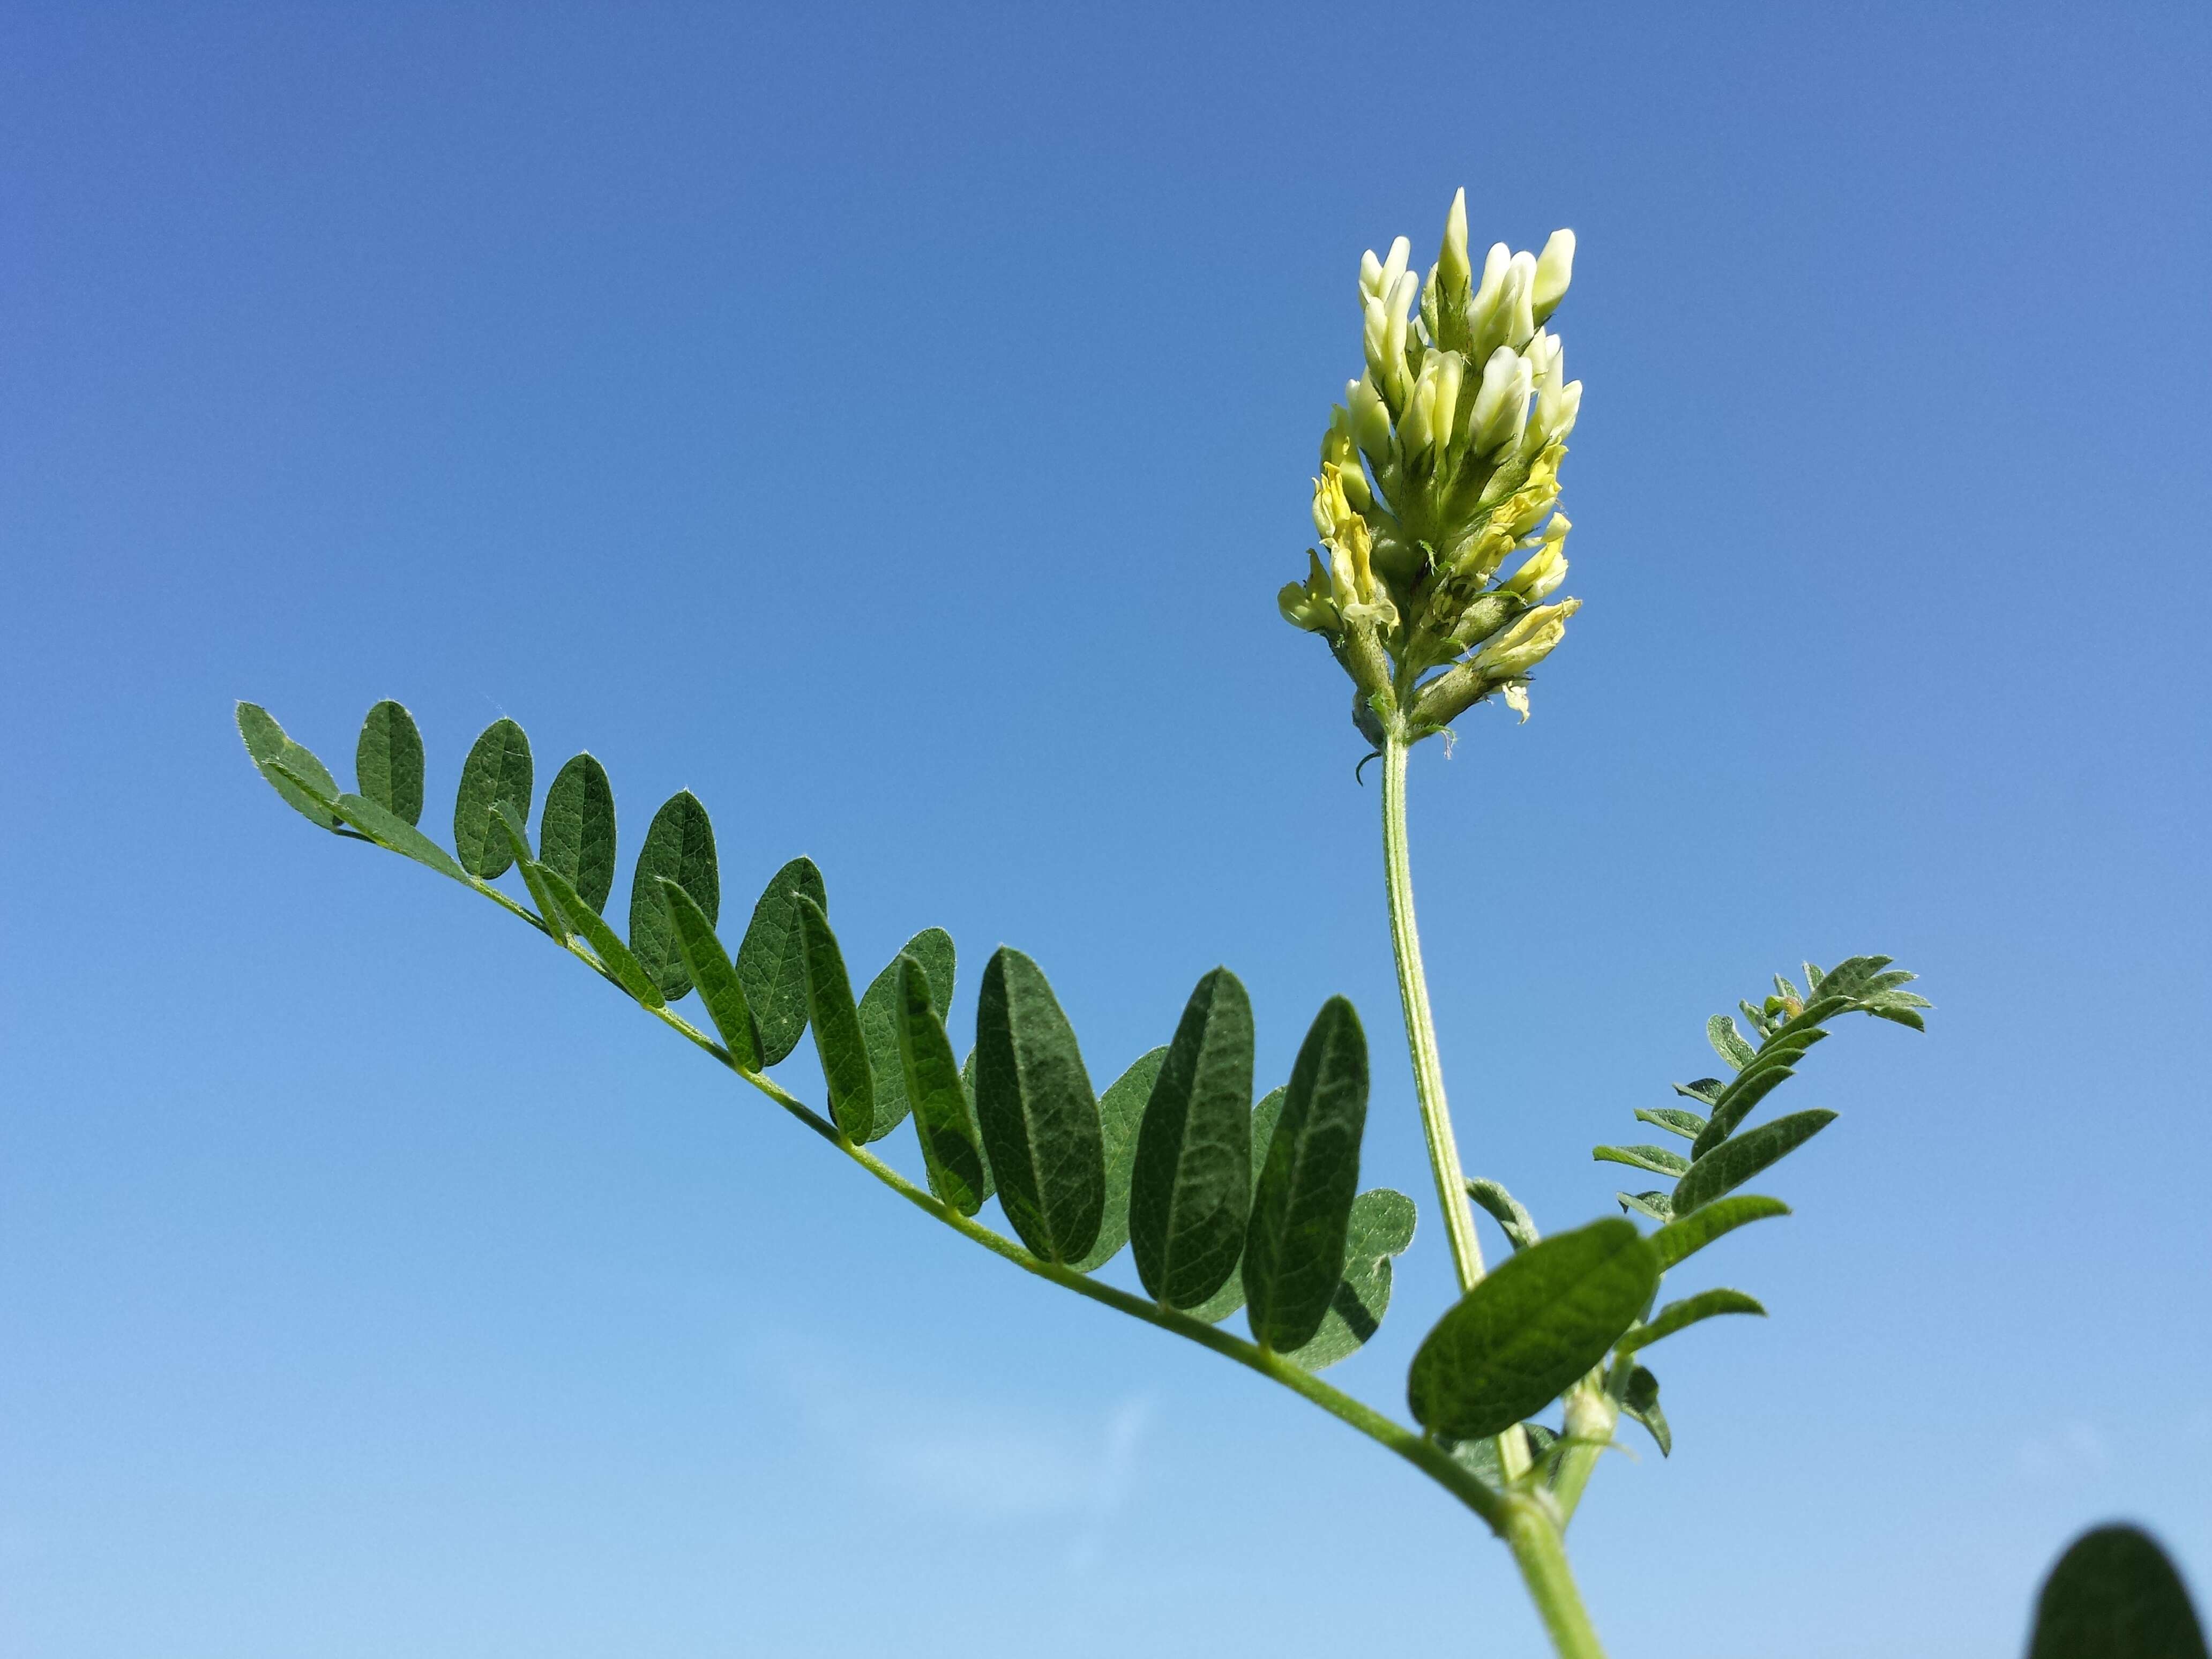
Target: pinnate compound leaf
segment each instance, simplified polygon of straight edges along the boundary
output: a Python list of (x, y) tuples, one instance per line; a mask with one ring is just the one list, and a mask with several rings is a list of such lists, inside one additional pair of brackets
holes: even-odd
[(1003, 946), (991, 957), (981, 980), (977, 1015), (975, 1102), (985, 1148), (1006, 1217), (1024, 1245), (1042, 1259), (1068, 1265), (1084, 1259), (1096, 1241), (1103, 1217), (1105, 1182), (1103, 1134), (1097, 1101), (1074, 1034), (1042, 971), (1031, 958)]
[(1646, 1324), (1629, 1331), (1619, 1342), (1617, 1351), (1621, 1353), (1634, 1352), (1700, 1321), (1722, 1315), (1736, 1314), (1765, 1316), (1765, 1309), (1755, 1298), (1736, 1290), (1719, 1288), (1704, 1291), (1665, 1305)]
[(1169, 1048), (1164, 1044), (1139, 1057), (1100, 1097), (1100, 1115), (1106, 1173), (1106, 1192), (1099, 1235), (1090, 1251), (1073, 1266), (1082, 1272), (1093, 1272), (1110, 1261), (1127, 1242), (1131, 1188), (1139, 1127)]
[(2166, 1553), (2148, 1534), (2130, 1525), (2109, 1525), (2094, 1528), (2075, 1540), (2055, 1564), (2040, 1592), (2027, 1659), (2208, 1659), (2204, 1634), (2184, 1582)]
[(1822, 1109), (1793, 1114), (1769, 1121), (1724, 1143), (1694, 1162), (1675, 1187), (1671, 1206), (1674, 1218), (1689, 1215), (1776, 1163), (1832, 1121), (1837, 1114)]
[(1255, 1036), (1249, 998), (1235, 975), (1220, 967), (1202, 976), (1188, 1001), (1140, 1122), (1131, 1187), (1130, 1241), (1139, 1278), (1147, 1293), (1170, 1308), (1202, 1305), (1237, 1271), (1250, 1212), (1252, 1085)]
[(678, 947), (674, 925), (658, 887), (660, 878), (674, 881), (690, 894), (711, 924), (719, 919), (720, 889), (718, 863), (711, 822), (702, 804), (687, 789), (665, 801), (653, 818), (633, 872), (629, 908), (629, 941), (632, 951), (671, 1003), (684, 999), (691, 987)]
[(1756, 1051), (1738, 1029), (1732, 1016), (1717, 1013), (1708, 1021), (1707, 1032), (1709, 1041), (1715, 1050), (1732, 1068), (1740, 1071), (1754, 1058)]
[(894, 1042), (903, 1089), (911, 1109), (933, 1193), (965, 1216), (977, 1213), (988, 1193), (986, 1170), (961, 1073), (939, 1008), (941, 989), (920, 958), (902, 954), (894, 964), (892, 1017)]
[(752, 1017), (736, 973), (714, 931), (714, 924), (684, 887), (665, 877), (657, 877), (656, 881), (672, 923), (676, 945), (686, 975), (698, 990), (703, 1004), (732, 1060), (743, 1070), (757, 1073), (761, 1062)]
[(1288, 1353), (1302, 1347), (1318, 1334), (1343, 1275), (1352, 1209), (1358, 1193), (1358, 1168), (1369, 1090), (1368, 1052), (1363, 1030), (1351, 1002), (1340, 996), (1325, 1002), (1303, 1042), (1255, 1185), (1240, 1269), (1250, 1330), (1261, 1346)]
[(803, 945), (795, 909), (801, 895), (827, 913), (827, 896), (820, 872), (809, 858), (793, 859), (776, 872), (757, 902), (734, 963), (759, 1036), (763, 1066), (774, 1066), (789, 1055), (806, 1027), (807, 1010)]
[(801, 939), (808, 1012), (827, 1089), (831, 1117), (846, 1138), (858, 1141), (873, 1124), (873, 1095), (872, 1071), (842, 952), (824, 913), (811, 898), (801, 896), (795, 903)]
[(1657, 1259), (1632, 1222), (1611, 1218), (1553, 1236), (1510, 1257), (1465, 1295), (1423, 1340), (1409, 1374), (1408, 1399), (1414, 1419), (1433, 1435), (1462, 1441), (1496, 1434), (1542, 1409), (1600, 1362), (1648, 1304), (1660, 1277)]
[(1319, 1370), (1351, 1355), (1375, 1334), (1389, 1309), (1393, 1285), (1393, 1257), (1405, 1251), (1413, 1238), (1417, 1212), (1412, 1199), (1391, 1188), (1377, 1188), (1363, 1193), (1354, 1200), (1348, 1228), (1344, 1272), (1319, 1331), (1310, 1341), (1286, 1356), (1309, 1370)]
[(367, 714), (356, 744), (356, 766), (359, 793), (411, 827), (419, 824), (424, 798), (424, 750), (419, 730), (409, 710), (394, 700), (380, 700)]
[(617, 984), (646, 1007), (655, 1008), (665, 1006), (665, 998), (627, 947), (596, 909), (585, 903), (562, 875), (541, 864), (537, 873), (565, 912), (574, 930), (586, 940)]
[(1671, 1430), (1659, 1404), (1660, 1387), (1656, 1377), (1648, 1370), (1639, 1364), (1632, 1369), (1621, 1406), (1622, 1413), (1638, 1421), (1650, 1432), (1664, 1456), (1671, 1456)]
[(322, 828), (334, 829), (340, 820), (333, 804), (340, 792), (327, 769), (313, 752), (289, 738), (277, 721), (261, 707), (240, 701), (235, 707), (235, 718), (243, 742), (258, 769), (289, 805)]
[(1694, 1113), (1673, 1108), (1645, 1109), (1638, 1108), (1633, 1115), (1638, 1120), (1693, 1141), (1706, 1125), (1708, 1120)]
[(1663, 1176), (1680, 1176), (1690, 1168), (1690, 1160), (1664, 1148), (1644, 1144), (1628, 1146), (1600, 1146), (1593, 1148), (1593, 1158), (1597, 1161), (1611, 1161)]
[(340, 795), (333, 804), (335, 811), (345, 823), (387, 849), (397, 852), (457, 881), (467, 884), (471, 880), (453, 857), (414, 826), (392, 814), (382, 806), (357, 794)]
[(454, 844), (460, 865), (471, 874), (489, 881), (507, 870), (513, 856), (505, 835), (495, 822), (494, 809), (499, 800), (509, 801), (526, 822), (533, 794), (532, 758), (526, 733), (514, 720), (501, 717), (478, 736), (465, 762), (453, 814)]
[(1528, 1212), (1499, 1183), (1484, 1177), (1468, 1180), (1467, 1189), (1471, 1198), (1497, 1221), (1515, 1251), (1534, 1245), (1541, 1237)]
[(1673, 1199), (1668, 1194), (1656, 1189), (1638, 1194), (1617, 1192), (1616, 1196), (1624, 1211), (1639, 1213), (1664, 1224), (1673, 1219)]
[(885, 1138), (907, 1116), (909, 1108), (898, 1047), (896, 981), (902, 962), (910, 957), (923, 967), (927, 984), (942, 1015), (949, 1012), (955, 988), (956, 955), (951, 936), (941, 928), (929, 928), (915, 934), (872, 981), (859, 1001), (859, 1018), (875, 1080), (874, 1122), (866, 1139), (872, 1141)]
[(597, 759), (587, 752), (575, 755), (562, 766), (547, 793), (540, 823), (540, 862), (559, 872), (592, 910), (603, 913), (616, 873), (617, 835), (615, 803), (608, 775)]
[(1650, 1236), (1650, 1241), (1664, 1270), (1669, 1269), (1723, 1235), (1757, 1219), (1790, 1214), (1789, 1206), (1778, 1199), (1755, 1194), (1735, 1194), (1715, 1200), (1677, 1220), (1671, 1221)]

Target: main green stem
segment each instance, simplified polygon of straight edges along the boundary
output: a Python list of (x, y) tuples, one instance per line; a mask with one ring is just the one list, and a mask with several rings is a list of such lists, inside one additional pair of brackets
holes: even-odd
[(1387, 738), (1383, 752), (1382, 815), (1389, 912), (1407, 1036), (1423, 1128), (1455, 1266), (1463, 1291), (1471, 1290), (1485, 1275), (1485, 1267), (1449, 1110), (1415, 918), (1407, 827), (1407, 769), (1409, 745), (1395, 734)]
[[(1485, 1267), (1447, 1101), (1415, 916), (1407, 832), (1407, 769), (1411, 744), (1391, 730), (1383, 744), (1382, 811), (1386, 890), (1406, 1032), (1424, 1132), (1450, 1248), (1463, 1293), (1484, 1278)], [(1560, 1659), (1605, 1659), (1579, 1595), (1563, 1547), (1564, 1516), (1540, 1490), (1516, 1499), (1501, 1528)], [(1510, 1484), (1524, 1479), (1530, 1467), (1527, 1439), (1517, 1424), (1497, 1437), (1501, 1470)]]

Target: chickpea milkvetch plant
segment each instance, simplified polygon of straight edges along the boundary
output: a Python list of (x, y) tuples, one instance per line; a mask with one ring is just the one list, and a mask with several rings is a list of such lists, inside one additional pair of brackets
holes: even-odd
[[(1414, 1200), (1358, 1182), (1370, 1062), (1362, 1021), (1341, 996), (1319, 1009), (1285, 1084), (1255, 1099), (1254, 1017), (1242, 982), (1224, 967), (1198, 981), (1171, 1036), (1097, 1091), (1069, 1019), (1036, 963), (1002, 945), (982, 969), (973, 1042), (963, 1058), (947, 1029), (957, 959), (942, 929), (919, 933), (858, 992), (832, 927), (823, 874), (800, 856), (771, 876), (731, 951), (721, 936), (721, 876), (708, 812), (686, 791), (654, 812), (632, 869), (624, 937), (606, 916), (617, 872), (617, 813), (608, 773), (588, 752), (566, 761), (546, 789), (532, 841), (535, 762), (522, 727), (501, 718), (478, 737), (462, 765), (449, 851), (423, 833), (424, 745), (405, 708), (380, 702), (361, 728), (351, 793), (260, 707), (240, 703), (237, 723), (252, 761), (283, 799), (325, 830), (407, 855), (499, 905), (600, 975), (926, 1215), (1036, 1276), (1220, 1354), (1304, 1397), (1436, 1480), (1508, 1547), (1557, 1653), (1575, 1659), (1602, 1654), (1566, 1558), (1565, 1534), (1624, 1419), (1673, 1451), (1648, 1351), (1709, 1317), (1765, 1312), (1743, 1291), (1711, 1287), (1662, 1301), (1665, 1276), (1723, 1236), (1789, 1208), (1744, 1188), (1822, 1131), (1831, 1111), (1752, 1116), (1847, 1014), (1925, 1029), (1911, 975), (1871, 954), (1802, 970), (1706, 1026), (1726, 1076), (1698, 1078), (1633, 1116), (1674, 1141), (1593, 1149), (1661, 1184), (1617, 1196), (1621, 1213), (1547, 1236), (1498, 1181), (1465, 1175), (1449, 1109), (1416, 925), (1407, 834), (1409, 752), (1492, 699), (1528, 719), (1531, 672), (1560, 644), (1579, 601), (1555, 598), (1568, 573), (1559, 476), (1583, 396), (1551, 321), (1570, 287), (1576, 240), (1562, 229), (1536, 255), (1495, 245), (1474, 270), (1462, 192), (1425, 280), (1413, 270), (1406, 238), (1359, 266), (1364, 370), (1332, 411), (1311, 498), (1319, 546), (1278, 602), (1287, 621), (1321, 637), (1352, 682), (1353, 723), (1379, 761), (1384, 890), (1416, 1098), (1460, 1296), (1420, 1343), (1407, 1380), (1408, 1425), (1331, 1385), (1320, 1374), (1373, 1335), (1391, 1303), (1392, 1261), (1414, 1238)], [(2205, 1659), (2203, 1641), (2181, 1580), (2154, 1543), (2134, 1528), (2103, 1527), (2076, 1540), (2045, 1584), (2030, 1659)], [(823, 1078), (818, 1109), (772, 1074), (811, 1028)], [(872, 1149), (911, 1120), (922, 1174), (913, 1180)], [(1094, 1277), (1127, 1245), (1143, 1295)], [(1496, 1222), (1509, 1254), (1486, 1264), (1475, 1211)], [(1012, 1237), (978, 1218), (994, 1196)], [(696, 991), (703, 1020), (676, 1011)]]

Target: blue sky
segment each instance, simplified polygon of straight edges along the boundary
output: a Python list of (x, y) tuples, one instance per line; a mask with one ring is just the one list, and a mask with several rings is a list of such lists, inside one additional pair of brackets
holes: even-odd
[[(1571, 1540), (1597, 1620), (1622, 1656), (2012, 1655), (2040, 1570), (2082, 1524), (2139, 1516), (2212, 1587), (2212, 1240), (2198, 1164), (2207, 945), (2208, 153), (2212, 27), (2201, 8), (931, 9), (22, 7), (0, 26), (0, 670), (7, 953), (0, 960), (0, 1650), (45, 1656), (1200, 1654), (1538, 1650), (1503, 1552), (1396, 1462), (1244, 1373), (1020, 1276), (916, 1217), (508, 920), (410, 865), (313, 834), (252, 775), (230, 725), (234, 696), (261, 701), (343, 772), (362, 709), (395, 696), (422, 722), (438, 825), (471, 736), (511, 714), (551, 767), (588, 746), (611, 770), (632, 850), (655, 803), (687, 786), (714, 812), (732, 909), (789, 855), (813, 854), (863, 972), (932, 923), (961, 941), (961, 1011), (1000, 940), (1047, 966), (1102, 1078), (1166, 1035), (1197, 975), (1224, 961), (1251, 987), (1269, 1077), (1330, 993), (1392, 1024), (1374, 814), (1337, 670), (1273, 612), (1310, 539), (1306, 483), (1327, 404), (1357, 364), (1356, 259), (1403, 231), (1425, 258), (1460, 184), (1478, 241), (1581, 238), (1562, 328), (1588, 392), (1566, 476), (1580, 614), (1521, 726), (1480, 714), (1414, 763), (1415, 874), (1463, 1148), (1556, 1227), (1608, 1210), (1616, 1180), (1587, 1152), (1707, 1066), (1701, 1021), (1802, 957), (1893, 952), (1939, 1004), (1929, 1036), (1847, 1025), (1790, 1091), (1844, 1117), (1776, 1180), (1798, 1214), (1713, 1254), (1773, 1314), (1676, 1338), (1663, 1368), (1676, 1455), (1610, 1459)], [(1422, 1202), (1391, 1323), (1335, 1380), (1388, 1407), (1449, 1285), (1403, 1064), (1382, 1048), (1365, 1171)]]

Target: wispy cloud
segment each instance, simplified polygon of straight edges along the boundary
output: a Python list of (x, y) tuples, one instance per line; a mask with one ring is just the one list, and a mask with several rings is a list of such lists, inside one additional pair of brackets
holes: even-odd
[(2021, 1473), (2031, 1480), (2045, 1484), (2100, 1477), (2110, 1471), (2112, 1461), (2107, 1441), (2099, 1428), (2078, 1420), (2029, 1437), (2018, 1449), (2016, 1462)]
[(1069, 1545), (1069, 1565), (1080, 1570), (1097, 1560), (1112, 1521), (1129, 1500), (1153, 1408), (1149, 1396), (1132, 1395), (1115, 1403), (1103, 1418), (1042, 1414), (1030, 1403), (1018, 1406), (927, 1395), (814, 1345), (788, 1337), (762, 1345), (756, 1359), (791, 1401), (805, 1430), (839, 1457), (856, 1478), (887, 1496), (924, 1512), (985, 1523), (1054, 1516), (1081, 1519)]

